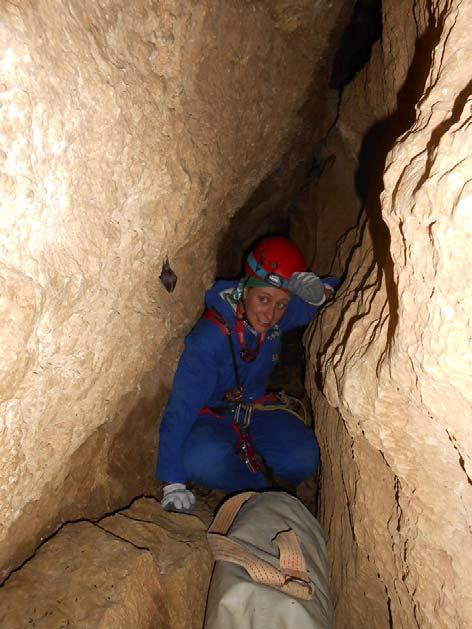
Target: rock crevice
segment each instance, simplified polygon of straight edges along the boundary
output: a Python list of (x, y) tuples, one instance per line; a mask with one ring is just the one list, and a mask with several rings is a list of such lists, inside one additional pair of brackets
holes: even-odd
[(20, 570), (13, 573), (0, 589), (0, 623), (13, 629), (29, 626), (40, 628), (75, 626), (80, 627), (185, 627), (198, 629), (202, 627), (206, 596), (212, 562), (206, 539), (206, 527), (195, 517), (182, 518), (174, 514), (166, 514), (154, 499), (137, 499), (127, 510), (106, 517), (95, 523), (84, 521), (64, 524), (59, 531), (42, 545)]
[[(323, 455), (323, 485), (321, 493), (321, 516), (329, 532), (334, 581), (337, 591), (336, 626), (410, 627), (414, 626), (467, 627), (472, 617), (468, 596), (470, 581), (466, 566), (470, 561), (471, 491), (469, 470), (472, 444), (468, 427), (472, 411), (470, 357), (466, 350), (470, 333), (471, 280), (466, 241), (470, 236), (472, 163), (470, 76), (466, 63), (472, 50), (466, 24), (471, 17), (470, 7), (458, 2), (406, 2), (400, 7), (387, 2), (383, 5), (384, 21), (382, 48), (376, 45), (370, 63), (345, 90), (335, 131), (355, 148), (360, 167), (370, 145), (375, 156), (373, 177), (366, 171), (361, 192), (368, 229), (354, 228), (352, 238), (361, 243), (351, 254), (346, 282), (336, 302), (322, 314), (305, 338), (308, 351), (308, 378)], [(414, 27), (404, 42), (396, 32), (399, 19), (412, 13), (416, 16)], [(370, 128), (367, 135), (355, 116), (360, 107), (370, 110)], [(332, 181), (333, 172), (327, 171), (313, 194), (319, 200)], [(379, 100), (379, 83), (391, 82), (390, 96)]]
[[(79, 626), (196, 626), (203, 601), (184, 574), (201, 564), (203, 582), (210, 572), (201, 525), (180, 536), (174, 516), (164, 516), (152, 500), (141, 499), (122, 511), (136, 496), (157, 495), (154, 477), (157, 426), (185, 335), (201, 313), (203, 294), (218, 273), (237, 273), (242, 251), (257, 237), (273, 229), (291, 233), (317, 273), (343, 276), (342, 290), (306, 333), (307, 378), (322, 455), (320, 515), (329, 536), (337, 627), (469, 627), (472, 622), (470, 595), (472, 475), (470, 330), (472, 309), (470, 249), (472, 197), (470, 39), (471, 3), (464, 0), (382, 0), (382, 37), (375, 0), (218, 2), (86, 1), (57, 2), (40, 1), (0, 7), (0, 98), (3, 116), (0, 125), (0, 576), (0, 594), (18, 627), (31, 621), (45, 627), (72, 619)], [(363, 63), (332, 67), (355, 5), (351, 31), (362, 7), (373, 14), (377, 30), (366, 34)], [(165, 259), (178, 277), (174, 292), (167, 292), (158, 279)], [(198, 607), (166, 608), (164, 592), (178, 599), (183, 593)], [(68, 570), (74, 571), (65, 608), (56, 593)], [(85, 619), (73, 592), (89, 597), (90, 615)], [(34, 610), (29, 599), (33, 582), (39, 584)], [(99, 548), (108, 559), (105, 567), (92, 549)]]
[[(98, 516), (124, 506), (136, 495), (153, 494), (157, 420), (166, 398), (183, 339), (202, 310), (202, 295), (215, 276), (215, 251), (231, 218), (288, 153), (295, 139), (303, 136), (303, 110), (311, 89), (313, 107), (321, 116), (325, 100), (311, 86), (327, 84), (334, 44), (349, 16), (352, 0), (325, 5), (306, 0), (242, 2), (117, 1), (96, 3), (91, 0), (53, 3), (41, 0), (32, 4), (4, 4), (0, 10), (0, 96), (3, 114), (0, 131), (0, 193), (3, 205), (0, 221), (0, 328), (2, 333), (0, 379), (0, 574), (2, 580), (64, 521)], [(174, 293), (168, 294), (157, 278), (167, 256), (178, 279)], [(298, 157), (286, 163), (284, 178), (289, 181)]]

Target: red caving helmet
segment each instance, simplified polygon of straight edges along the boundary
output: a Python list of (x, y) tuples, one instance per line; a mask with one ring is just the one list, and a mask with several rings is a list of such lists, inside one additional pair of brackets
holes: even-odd
[(245, 272), (247, 276), (256, 278), (276, 288), (287, 289), (288, 281), (293, 273), (306, 271), (307, 266), (305, 258), (301, 251), (290, 239), (280, 236), (271, 236), (260, 241), (249, 254), (245, 263)]

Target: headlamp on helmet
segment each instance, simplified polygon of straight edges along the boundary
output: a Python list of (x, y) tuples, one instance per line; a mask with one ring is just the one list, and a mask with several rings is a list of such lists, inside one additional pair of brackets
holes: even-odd
[(245, 269), (246, 275), (250, 277), (254, 277), (262, 281), (268, 285), (279, 289), (288, 290), (288, 282), (293, 273), (305, 271), (307, 266), (303, 254), (293, 242), (287, 238), (279, 236), (275, 236), (262, 239), (249, 254), (246, 260)]

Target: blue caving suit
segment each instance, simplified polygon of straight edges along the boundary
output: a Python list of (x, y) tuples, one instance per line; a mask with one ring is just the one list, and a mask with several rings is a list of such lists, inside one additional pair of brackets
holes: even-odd
[[(214, 322), (202, 317), (186, 339), (185, 346), (174, 379), (173, 386), (161, 425), (157, 477), (163, 481), (173, 483), (190, 481), (214, 489), (221, 489), (229, 492), (267, 487), (267, 481), (262, 472), (251, 472), (240, 459), (236, 450), (238, 436), (232, 428), (232, 414), (228, 412), (219, 417), (202, 409), (221, 408), (226, 392), (237, 387), (236, 376), (228, 338)], [(256, 359), (248, 364), (240, 356), (240, 345), (236, 329), (236, 314), (229, 297), (239, 282), (235, 281), (217, 281), (207, 293), (205, 300), (208, 308), (216, 310), (231, 327), (233, 344), (244, 394), (243, 402), (253, 402), (265, 396), (268, 379), (280, 356), (282, 332), (307, 324), (320, 308), (293, 296), (282, 319), (268, 331)], [(310, 476), (319, 464), (319, 449), (313, 431), (288, 412), (282, 411), (254, 411), (250, 426), (253, 444), (276, 475), (295, 485)], [(256, 349), (259, 335), (245, 321), (244, 330), (247, 349)], [(340, 280), (324, 277), (323, 282), (337, 288)]]

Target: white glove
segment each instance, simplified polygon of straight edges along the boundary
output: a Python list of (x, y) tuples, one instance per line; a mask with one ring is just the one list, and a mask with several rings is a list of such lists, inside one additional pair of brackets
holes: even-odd
[(191, 513), (194, 507), (196, 500), (194, 495), (191, 491), (187, 489), (185, 484), (179, 483), (174, 483), (165, 486), (163, 489), (163, 497), (161, 501), (161, 507), (167, 511), (181, 513)]
[(325, 286), (318, 276), (317, 276), (312, 272), (294, 272), (288, 282), (287, 288), (293, 293), (311, 305), (320, 306), (326, 301), (325, 290)]

